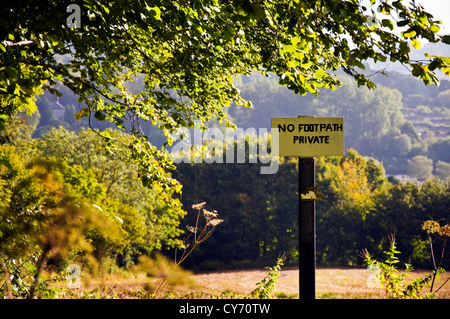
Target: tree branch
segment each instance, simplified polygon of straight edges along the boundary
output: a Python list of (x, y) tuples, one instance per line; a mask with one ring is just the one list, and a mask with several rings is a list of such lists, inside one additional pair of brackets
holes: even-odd
[(4, 261), (0, 259), (0, 265), (3, 270), (5, 278), (5, 280), (7, 288), (7, 299), (13, 299), (14, 297), (12, 293), (12, 289), (10, 275), (9, 271), (6, 266), (3, 262)]
[(46, 256), (49, 251), (50, 251), (51, 247), (50, 243), (48, 243), (44, 247), (38, 260), (36, 266), (36, 272), (34, 275), (34, 280), (33, 284), (30, 289), (29, 295), (28, 299), (34, 299), (35, 297), (37, 287), (39, 283), (40, 279), (39, 277), (44, 267), (44, 264), (46, 260)]
[(34, 41), (30, 40), (26, 41), (22, 41), (14, 43), (15, 42), (8, 41), (4, 40), (6, 41), (1, 42), (2, 45), (6, 47), (17, 47), (26, 46), (35, 45), (36, 43)]

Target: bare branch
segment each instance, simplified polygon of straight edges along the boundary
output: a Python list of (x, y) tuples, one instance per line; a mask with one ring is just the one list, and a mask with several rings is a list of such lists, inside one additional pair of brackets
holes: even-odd
[(15, 47), (26, 46), (35, 45), (36, 43), (34, 41), (30, 40), (26, 41), (22, 41), (14, 43), (15, 42), (8, 41), (4, 40), (6, 41), (1, 42), (2, 45), (6, 47)]

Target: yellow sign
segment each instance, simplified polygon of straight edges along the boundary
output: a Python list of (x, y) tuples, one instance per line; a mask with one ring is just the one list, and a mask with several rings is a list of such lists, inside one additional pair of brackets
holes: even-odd
[[(344, 156), (344, 121), (343, 117), (309, 117), (271, 118), (271, 124), (272, 130), (274, 135), (278, 135), (278, 147), (280, 156), (297, 156), (301, 157), (328, 156)], [(276, 136), (271, 142), (276, 143)]]

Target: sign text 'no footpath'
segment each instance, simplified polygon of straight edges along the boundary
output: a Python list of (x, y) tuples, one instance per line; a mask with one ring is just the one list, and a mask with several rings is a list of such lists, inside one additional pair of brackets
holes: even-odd
[[(287, 118), (271, 118), (271, 127), (277, 131), (279, 136), (279, 156), (285, 156), (313, 157), (315, 156), (340, 156), (344, 155), (344, 121), (343, 117), (291, 117)], [(271, 142), (276, 143), (276, 141)]]

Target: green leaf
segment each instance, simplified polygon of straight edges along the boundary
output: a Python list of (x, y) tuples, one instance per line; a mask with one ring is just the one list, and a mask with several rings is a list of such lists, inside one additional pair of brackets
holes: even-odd
[(417, 64), (413, 64), (412, 67), (413, 67), (412, 74), (417, 77), (418, 76), (420, 76), (424, 74), (424, 70), (422, 66), (421, 65), (416, 63)]
[(394, 30), (394, 23), (389, 19), (383, 19), (381, 22), (382, 26), (387, 27), (391, 30)]
[(18, 76), (17, 70), (13, 68), (8, 66), (9, 67), (6, 67), (5, 71), (9, 78), (17, 78)]
[(185, 43), (188, 43), (189, 41), (190, 40), (188, 35), (184, 34), (181, 36), (181, 40)]
[(265, 12), (259, 4), (252, 4), (253, 14), (255, 18), (259, 20), (265, 17)]
[(299, 63), (295, 60), (288, 60), (286, 64), (288, 68), (296, 68), (294, 67), (298, 66)]
[(74, 114), (75, 118), (77, 121), (81, 119), (82, 118), (87, 118), (89, 115), (89, 109), (86, 107), (84, 107), (80, 110), (81, 111)]
[(434, 26), (433, 24), (430, 28), (430, 32), (431, 31), (434, 33), (436, 33), (440, 31), (440, 27), (439, 26), (434, 24)]
[(435, 70), (440, 64), (440, 61), (436, 60), (434, 60), (428, 65), (428, 69), (431, 71)]
[(450, 35), (445, 35), (441, 37), (443, 43), (444, 42), (446, 44), (450, 45)]
[(401, 41), (399, 47), (402, 52), (409, 53), (411, 51), (410, 48), (410, 47), (407, 42), (402, 41), (402, 43)]
[(412, 21), (409, 20), (400, 20), (402, 21), (398, 21), (397, 24), (398, 27), (403, 27), (407, 25)]
[(403, 36), (406, 38), (417, 36), (415, 35), (417, 34), (416, 31), (413, 30), (408, 32), (403, 33)]
[[(0, 155), (0, 164), (6, 166), (10, 171), (13, 176), (17, 176), (18, 175), (18, 171), (14, 170), (14, 169), (11, 164), (9, 158), (2, 155)], [(1, 119), (0, 122), (1, 124)]]
[(315, 73), (314, 75), (315, 79), (319, 80), (322, 79), (325, 74), (325, 71), (322, 69), (318, 69)]
[(97, 120), (101, 121), (105, 121), (106, 120), (106, 116), (101, 112), (99, 111), (95, 111), (94, 116)]
[(159, 7), (151, 7), (150, 10), (151, 14), (158, 20), (161, 20), (161, 11)]
[(415, 49), (419, 49), (422, 48), (422, 44), (416, 39), (414, 40), (413, 40), (411, 44), (412, 44), (412, 45)]

